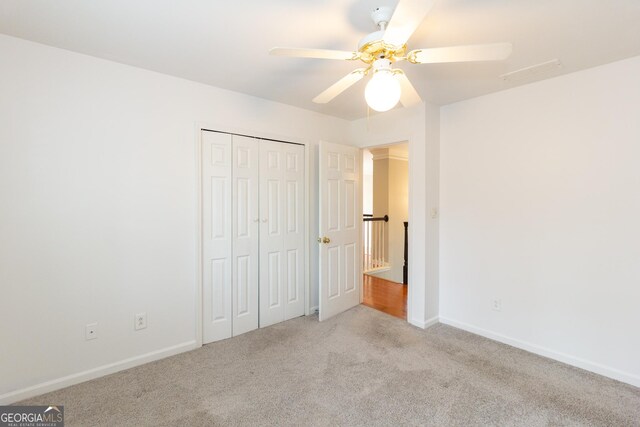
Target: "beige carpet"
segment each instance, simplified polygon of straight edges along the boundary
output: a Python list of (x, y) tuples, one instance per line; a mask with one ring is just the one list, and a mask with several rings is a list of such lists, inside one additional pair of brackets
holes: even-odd
[(425, 331), (415, 328), (401, 320), (362, 306), (320, 324), (315, 317), (297, 319), (210, 345), (194, 351), (128, 370), (29, 400), (30, 404), (64, 404), (67, 426), (203, 426), (226, 425), (398, 425), (592, 426), (640, 426), (640, 389), (537, 356), (443, 325), (437, 325)]

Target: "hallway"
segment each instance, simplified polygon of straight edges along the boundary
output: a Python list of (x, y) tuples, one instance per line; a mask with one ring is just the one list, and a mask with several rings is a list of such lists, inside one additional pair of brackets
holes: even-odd
[(372, 275), (363, 274), (363, 304), (367, 306), (399, 318), (406, 320), (407, 316), (407, 290), (408, 286), (380, 278)]

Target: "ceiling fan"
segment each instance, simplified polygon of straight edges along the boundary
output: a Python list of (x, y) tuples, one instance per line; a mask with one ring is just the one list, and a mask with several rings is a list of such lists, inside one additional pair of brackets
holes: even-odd
[(400, 101), (404, 107), (409, 107), (421, 102), (419, 95), (403, 71), (398, 68), (393, 68), (394, 63), (404, 61), (414, 64), (424, 64), (481, 61), (504, 60), (511, 54), (512, 48), (511, 43), (502, 43), (408, 50), (406, 42), (426, 16), (434, 4), (436, 0), (400, 0), (394, 12), (390, 7), (378, 7), (372, 11), (371, 16), (379, 30), (367, 35), (359, 42), (357, 52), (320, 49), (292, 48), (275, 47), (270, 50), (270, 55), (308, 58), (331, 59), (363, 62), (366, 65), (353, 71), (338, 81), (314, 98), (313, 102), (322, 104), (327, 103), (369, 74), (373, 74), (365, 89), (365, 99), (371, 108), (380, 112), (390, 110)]

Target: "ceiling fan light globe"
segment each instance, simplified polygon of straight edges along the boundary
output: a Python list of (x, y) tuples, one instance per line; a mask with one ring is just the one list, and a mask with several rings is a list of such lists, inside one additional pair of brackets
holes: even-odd
[(392, 71), (388, 70), (378, 70), (367, 84), (365, 90), (365, 99), (369, 107), (378, 112), (384, 112), (390, 110), (399, 102), (401, 95), (401, 88), (399, 83)]

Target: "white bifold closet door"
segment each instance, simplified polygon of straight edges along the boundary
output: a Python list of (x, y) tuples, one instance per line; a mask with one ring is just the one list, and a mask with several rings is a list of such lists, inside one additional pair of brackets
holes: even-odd
[(202, 131), (202, 228), (203, 342), (207, 343), (234, 336), (262, 327), (303, 315), (304, 311), (305, 270), (304, 147), (300, 145), (267, 141), (223, 133)]
[(296, 317), (304, 315), (304, 278), (305, 274), (304, 237), (304, 146), (268, 141), (260, 141), (260, 209), (261, 213), (260, 246), (260, 327), (264, 327)]
[(207, 343), (232, 336), (232, 250), (233, 246), (232, 225), (232, 135), (202, 131), (202, 267), (203, 295), (203, 342)]
[(232, 328), (234, 336), (259, 328), (258, 308), (259, 262), (259, 141), (254, 138), (233, 135), (232, 140), (233, 163), (232, 178), (233, 186), (232, 190), (233, 198), (232, 208), (233, 212), (232, 232), (233, 238), (232, 278), (233, 312)]

